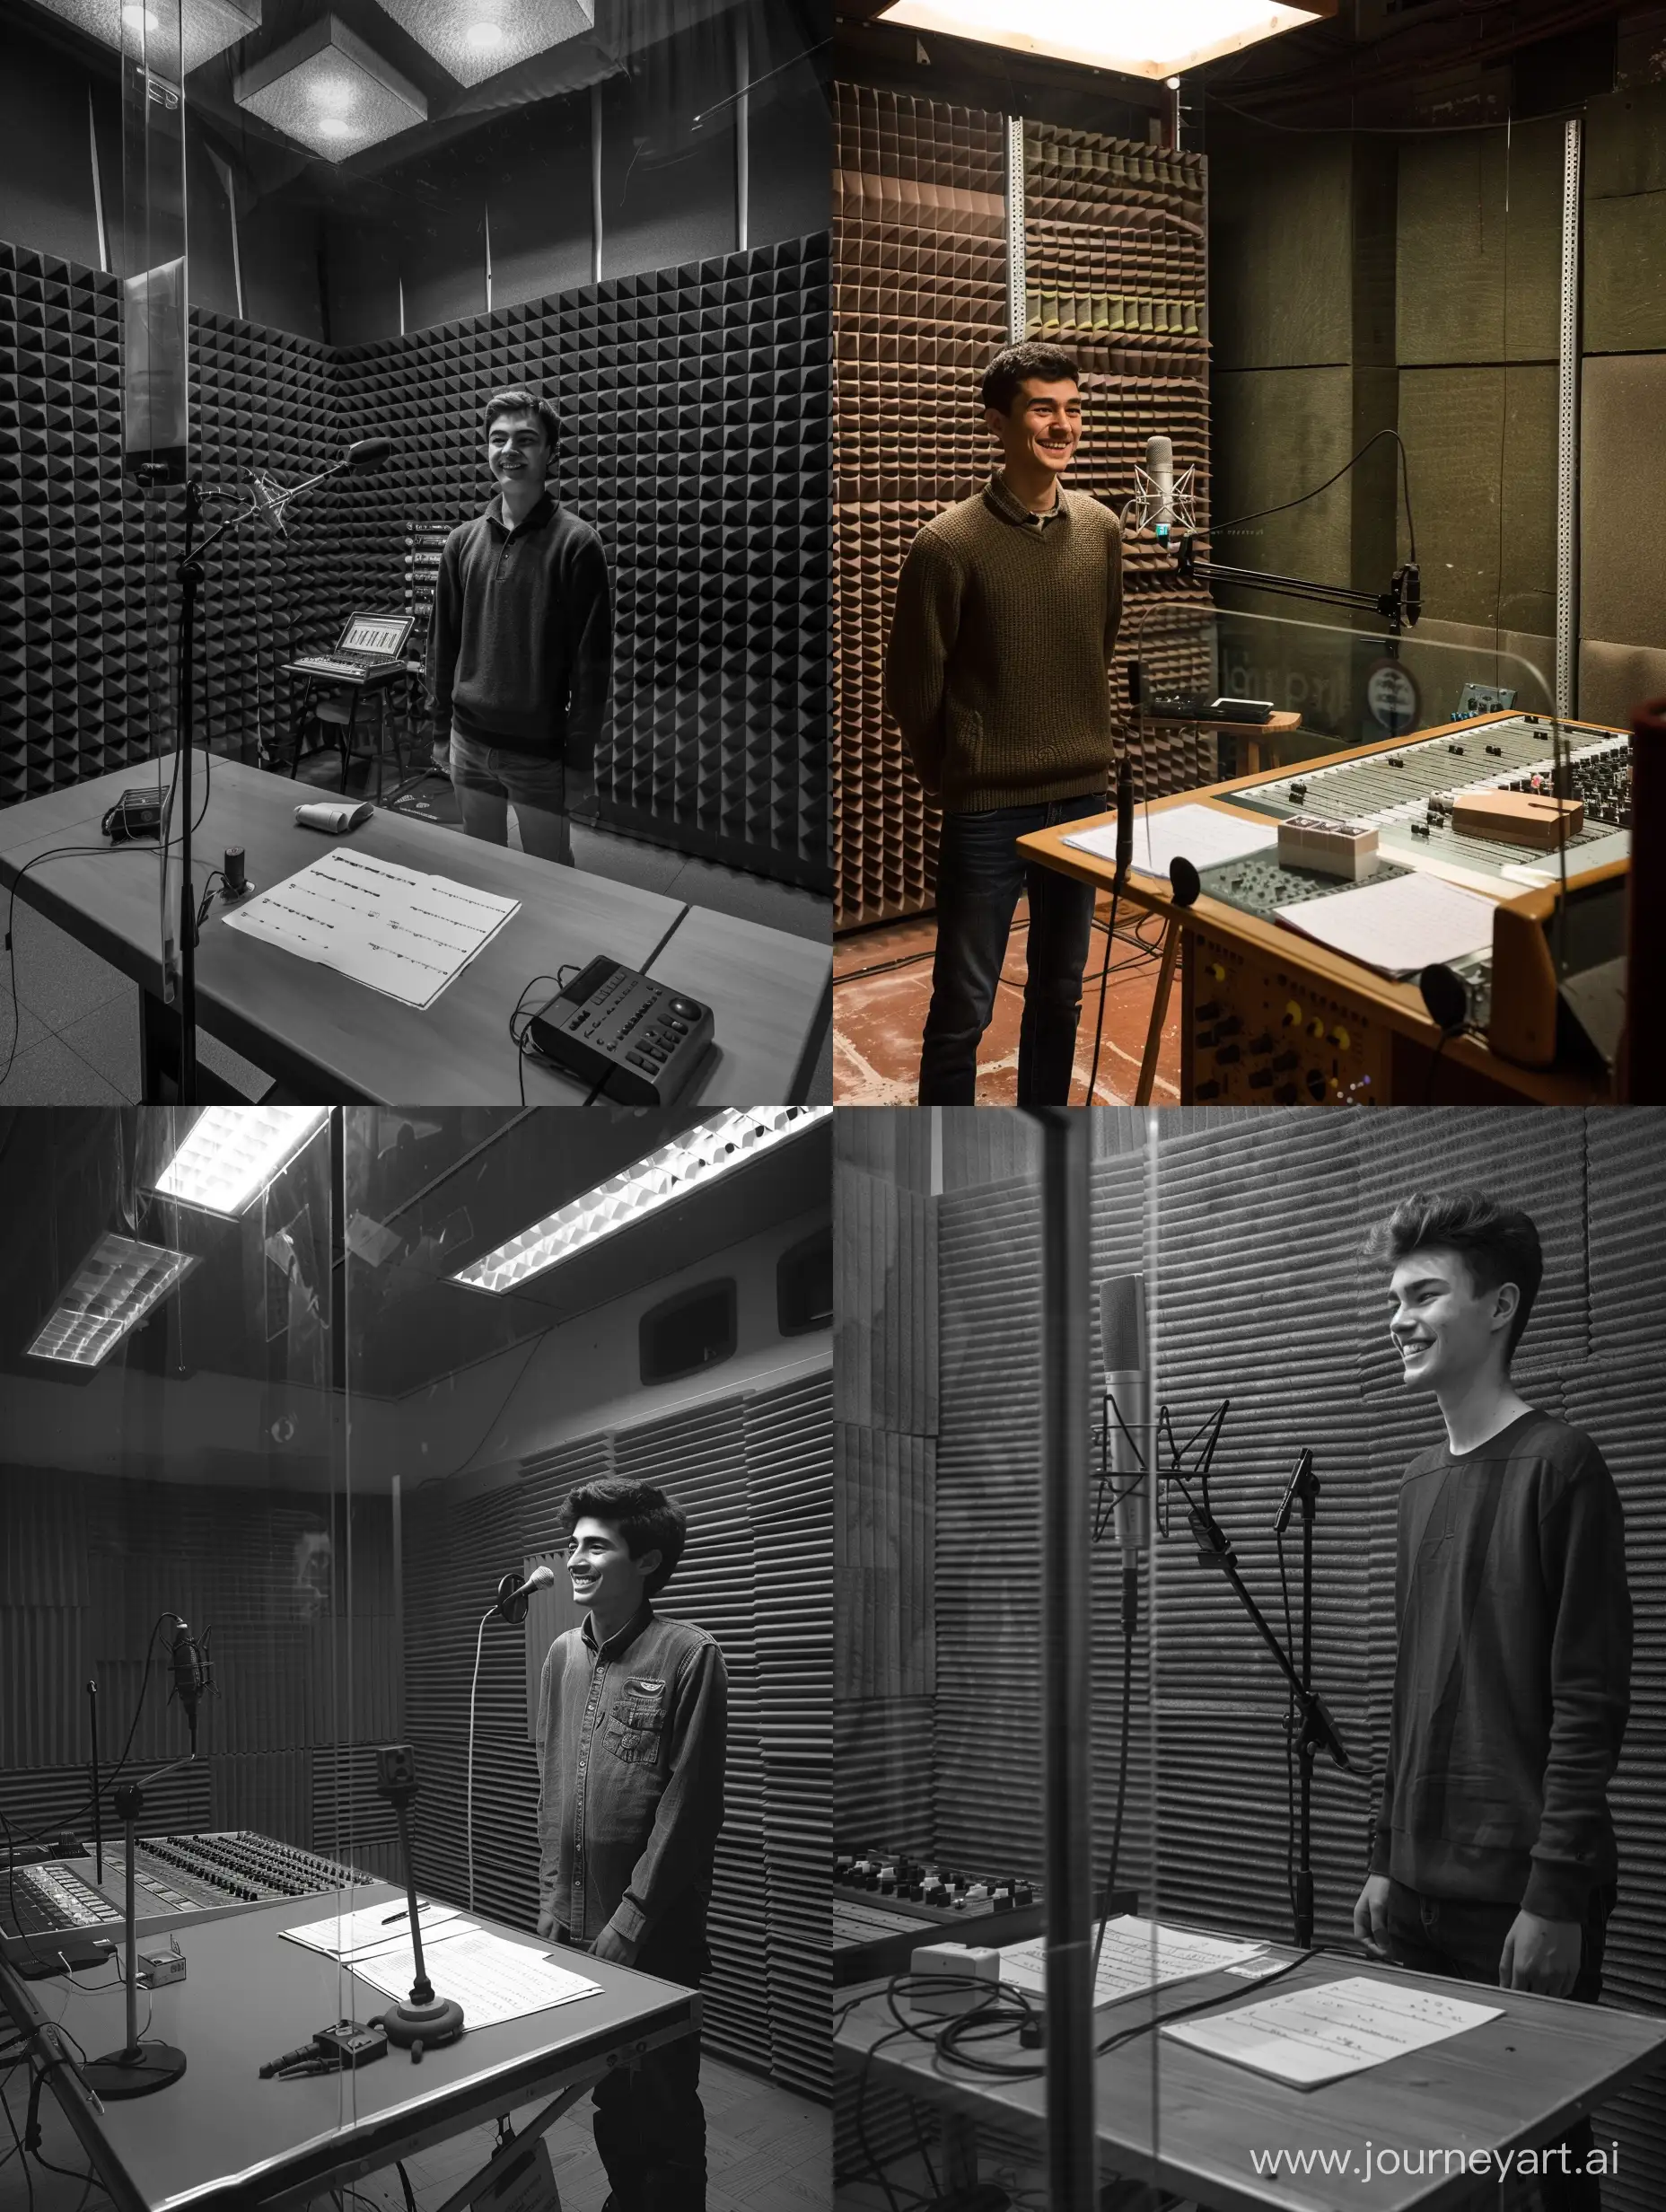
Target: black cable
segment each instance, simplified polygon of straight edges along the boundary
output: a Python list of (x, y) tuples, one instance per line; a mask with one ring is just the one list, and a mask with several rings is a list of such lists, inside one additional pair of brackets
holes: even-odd
[(1114, 944), (1117, 917), (1121, 888), (1120, 881), (1113, 882), (1110, 913), (1107, 931), (1105, 952), (1101, 970), (1098, 1014), (1096, 1022), (1094, 1049), (1084, 1104), (1090, 1105), (1093, 1103), (1101, 1045), (1105, 1010), (1105, 1002), (1111, 952)]
[(416, 2204), (410, 2182), (402, 2161), (396, 2159), (395, 2164), (403, 2190), (408, 2212), (419, 2212)]
[(17, 990), (14, 939), (15, 903), (18, 886), (28, 871), (49, 859), (61, 856), (100, 855), (150, 849), (140, 840), (127, 840), (121, 843), (54, 847), (32, 856), (20, 865), (10, 887), (5, 941), (10, 964), (13, 1035), (4, 1069), (0, 1069), (0, 1086), (9, 1078), (16, 1053), (21, 1024)]
[(23, 2143), (18, 2133), (8, 2099), (4, 2093), (4, 2087), (0, 2087), (0, 2110), (4, 2110), (6, 2121), (12, 2136), (16, 2153), (20, 2157), (26, 2183), (30, 2212), (33, 2212), (34, 2203), (32, 2179), (28, 2157), (24, 2153)]
[(522, 991), (510, 1014), (508, 1023), (509, 1033), (517, 1049), (517, 1068), (521, 1103), (523, 1108), (526, 1103), (524, 1089), (524, 1060), (529, 1049), (525, 1041), (533, 1015), (529, 1014), (518, 1032), (514, 1023), (524, 1009), (527, 995), (540, 983), (554, 980), (557, 985), (557, 992), (564, 988), (567, 976), (580, 972), (581, 962), (564, 963), (554, 975), (543, 974), (533, 977)]
[[(123, 1750), (115, 1768), (101, 1778), (98, 1795), (101, 1799), (112, 1786), (125, 1766), (143, 1708), (144, 1698), (153, 1661), (156, 1634), (162, 1620), (180, 1618), (176, 1614), (162, 1613), (153, 1625), (145, 1657), (145, 1663), (130, 1725)], [(94, 1800), (90, 1796), (59, 1824), (63, 1827), (79, 1827), (83, 1818), (90, 1817)], [(0, 1824), (5, 1827), (8, 1841), (8, 1854), (13, 1853), (15, 1832), (1, 1813)], [(45, 1830), (22, 1830), (25, 1841), (45, 1841)], [(13, 1909), (15, 1916), (15, 1901), (13, 1896)]]
[(916, 2145), (933, 2196), (939, 2196), (942, 2192), (930, 2155), (917, 2105), (913, 2098), (906, 2098), (905, 2102), (910, 2117)]
[(1397, 429), (1385, 427), (1375, 433), (1336, 473), (1321, 484), (1289, 501), (1209, 527), (1207, 534), (1213, 541), (1255, 521), (1290, 510), (1321, 494), (1351, 470), (1376, 442), (1385, 437), (1393, 439), (1399, 452), (1399, 469), (1408, 533), (1408, 557), (1413, 564), (1416, 561), (1415, 533), (1409, 494), (1408, 471), (1404, 442)]

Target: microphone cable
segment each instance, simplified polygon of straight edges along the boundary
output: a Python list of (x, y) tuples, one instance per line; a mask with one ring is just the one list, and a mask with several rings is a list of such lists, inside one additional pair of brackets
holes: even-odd
[(495, 1602), (481, 1618), (477, 1636), (477, 1646), (470, 1694), (466, 1794), (466, 1825), (469, 1907), (471, 1914), (475, 1909), (472, 1836), (472, 1782), (475, 1735), (476, 1701), (485, 1627), (497, 1610)]
[(1287, 511), (1323, 493), (1355, 467), (1371, 447), (1386, 436), (1393, 440), (1399, 451), (1399, 474), (1408, 535), (1408, 558), (1415, 566), (1416, 559), (1415, 532), (1409, 491), (1408, 471), (1404, 441), (1397, 429), (1387, 426), (1378, 431), (1337, 471), (1321, 484), (1287, 502), (1238, 517), (1223, 523), (1212, 523), (1207, 531), (1198, 531), (1214, 540), (1250, 523)]

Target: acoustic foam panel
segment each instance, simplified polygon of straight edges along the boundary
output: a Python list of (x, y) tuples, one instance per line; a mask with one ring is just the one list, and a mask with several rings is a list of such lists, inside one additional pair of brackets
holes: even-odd
[[(192, 454), (208, 492), (241, 505), (255, 464), (290, 482), (322, 469), (354, 434), (392, 434), (397, 453), (383, 471), (327, 487), (294, 511), (286, 544), (248, 526), (214, 549), (199, 607), (197, 736), (241, 759), (288, 759), (290, 698), (282, 662), (332, 640), (355, 604), (402, 604), (405, 530), (413, 521), (465, 520), (486, 504), (480, 410), (493, 389), (519, 382), (547, 391), (563, 416), (558, 475), (563, 494), (601, 536), (614, 579), (616, 637), (613, 700), (598, 765), (602, 820), (624, 830), (820, 891), (828, 888), (829, 326), (825, 239), (810, 238), (596, 286), (347, 352), (210, 313), (192, 312)], [(37, 794), (150, 757), (145, 695), (162, 589), (146, 582), (145, 509), (119, 478), (119, 301), (115, 279), (22, 250), (0, 248), (0, 427), (16, 434), (0, 474), (15, 490), (0, 529), (0, 801)], [(180, 544), (178, 495), (168, 503), (169, 577)]]

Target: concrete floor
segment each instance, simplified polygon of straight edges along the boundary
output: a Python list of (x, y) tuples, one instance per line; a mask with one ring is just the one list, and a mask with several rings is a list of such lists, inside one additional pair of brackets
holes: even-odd
[[(835, 1097), (839, 1104), (908, 1104), (915, 1100), (921, 1037), (930, 1000), (935, 918), (928, 916), (848, 935), (835, 941), (833, 1038)], [(1154, 922), (1143, 918), (1144, 938), (1135, 936), (1133, 917), (1118, 917), (1094, 1099), (1100, 1103), (1133, 1102), (1155, 994)], [(1025, 967), (1027, 906), (1020, 901), (993, 1014), (978, 1058), (978, 1102), (1011, 1105), (1016, 1102), (1017, 1055)], [(1071, 1102), (1085, 1101), (1100, 1008), (1100, 976), (1105, 955), (1109, 900), (1100, 900), (1084, 988)], [(1153, 1102), (1177, 1102), (1179, 1095), (1180, 993), (1177, 973), (1162, 1031)]]
[[(15, 903), (13, 958), (0, 957), (0, 1105), (68, 1105), (140, 1102), (139, 994), (132, 981), (19, 900)], [(574, 843), (576, 868), (798, 935), (827, 942), (831, 931), (831, 902), (808, 891), (609, 832), (575, 827)], [(271, 1076), (199, 1031), (198, 1059), (256, 1102), (270, 1085)], [(338, 756), (319, 752), (303, 763), (301, 779), (334, 791)], [(825, 1103), (832, 1095), (832, 1040), (825, 1039), (809, 1097)], [(510, 843), (519, 847), (519, 833), (511, 812)]]
[[(825, 2107), (706, 2056), (702, 2062), (701, 2091), (707, 2119), (708, 2212), (801, 2212), (830, 2205), (830, 2118)], [(68, 2173), (52, 2172), (31, 2157), (27, 2183), (9, 2129), (0, 2124), (0, 2212), (99, 2212), (110, 2201), (101, 2185), (87, 2186), (88, 2159), (51, 2095), (43, 2092), (40, 2107), (43, 2157)], [(556, 2123), (548, 2138), (562, 2212), (601, 2212), (608, 2187), (591, 2135), (591, 2108), (587, 2099)], [(438, 2207), (491, 2156), (497, 2130), (487, 2124), (405, 2160), (419, 2212)], [(346, 2212), (365, 2212), (361, 2198), (378, 2212), (406, 2212), (398, 2171), (391, 2167), (361, 2179), (341, 2200)], [(22, 2067), (0, 2071), (0, 2089), (20, 2135), (29, 2093), (24, 2072)], [(337, 2212), (336, 2201), (328, 2193), (316, 2199), (308, 2212)], [(517, 2129), (530, 2120), (538, 2108), (530, 2106), (511, 2114)], [(189, 2072), (180, 2088), (188, 2094), (181, 2121), (189, 2125)]]

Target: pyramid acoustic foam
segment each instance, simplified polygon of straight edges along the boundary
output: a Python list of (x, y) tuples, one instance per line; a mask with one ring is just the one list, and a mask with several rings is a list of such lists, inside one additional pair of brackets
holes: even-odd
[[(346, 352), (197, 310), (192, 313), (192, 458), (208, 496), (242, 504), (256, 465), (290, 483), (327, 465), (356, 435), (389, 434), (396, 452), (383, 470), (334, 481), (293, 509), (286, 543), (249, 525), (212, 549), (200, 604), (197, 734), (239, 759), (288, 758), (290, 698), (282, 663), (333, 639), (354, 606), (402, 607), (412, 593), (411, 534), (471, 518), (487, 502), (481, 409), (493, 390), (521, 382), (546, 391), (563, 418), (558, 491), (601, 534), (612, 572), (617, 629), (612, 705), (597, 766), (602, 821), (636, 834), (820, 891), (829, 889), (830, 359), (827, 238), (820, 235), (627, 278)], [(146, 507), (120, 479), (118, 293), (115, 279), (22, 250), (0, 247), (0, 472), (12, 489), (0, 526), (0, 803), (137, 761), (173, 737), (168, 707), (148, 714), (152, 647), (160, 658), (177, 601), (180, 496), (149, 504), (151, 573), (147, 589)]]

